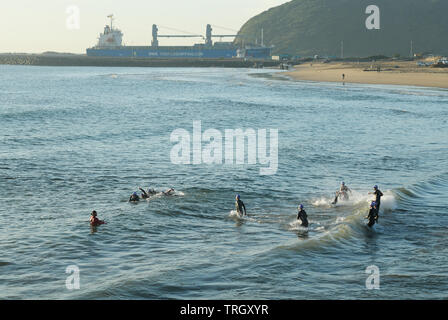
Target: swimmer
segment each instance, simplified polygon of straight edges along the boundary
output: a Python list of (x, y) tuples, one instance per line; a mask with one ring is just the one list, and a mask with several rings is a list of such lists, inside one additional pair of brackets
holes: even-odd
[(107, 223), (106, 222), (102, 220), (99, 220), (97, 217), (97, 213), (94, 209), (91, 214), (90, 221), (90, 225), (93, 226), (97, 226), (103, 224)]
[(235, 207), (237, 212), (240, 216), (243, 216), (243, 208), (244, 210), (244, 215), (247, 215), (246, 209), (244, 204), (242, 200), (241, 201), (240, 196), (239, 193), (236, 197)]
[(130, 202), (138, 202), (140, 199), (137, 193), (138, 192), (135, 192), (130, 196), (129, 201)]
[(146, 191), (142, 188), (140, 188), (138, 189), (142, 192), (141, 197), (143, 199), (148, 199), (150, 196), (151, 195), (155, 194), (157, 192), (152, 188), (148, 188), (148, 191)]
[(375, 197), (376, 208), (379, 213), (379, 211), (381, 202), (381, 198), (383, 195), (383, 193), (379, 190), (377, 185), (376, 185), (372, 188), (374, 188), (374, 192), (369, 192), (369, 194), (371, 194), (375, 195), (376, 199)]
[(351, 189), (346, 186), (344, 181), (343, 183), (342, 181), (340, 188), (340, 190), (336, 192), (336, 196), (332, 204), (336, 204), (338, 202), (338, 198), (341, 197), (343, 201), (344, 200), (349, 200), (349, 197), (348, 192), (352, 193)]
[(171, 188), (167, 190), (162, 192), (164, 195), (169, 196), (174, 194), (175, 193), (175, 189), (173, 188)]
[(302, 226), (307, 228), (309, 224), (308, 222), (306, 210), (305, 212), (304, 207), (301, 203), (298, 207), (298, 211), (297, 220), (301, 220), (301, 224)]
[(371, 227), (376, 223), (378, 222), (378, 212), (375, 201), (372, 201), (371, 205), (370, 203), (370, 209), (368, 214), (365, 218), (369, 220), (368, 226)]

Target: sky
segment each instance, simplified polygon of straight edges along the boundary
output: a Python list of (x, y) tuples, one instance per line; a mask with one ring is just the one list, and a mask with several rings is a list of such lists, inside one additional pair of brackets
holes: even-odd
[[(205, 34), (206, 24), (212, 24), (214, 34), (235, 34), (248, 19), (272, 7), (285, 3), (291, 0), (16, 0), (12, 1), (0, 0), (0, 27), (1, 33), (0, 52), (15, 52), (38, 53), (49, 51), (80, 53), (85, 53), (86, 48), (94, 46), (105, 25), (109, 23), (108, 14), (114, 14), (114, 25), (123, 31), (123, 41), (125, 45), (150, 45), (152, 37), (151, 32), (152, 24), (158, 24), (159, 34), (181, 34), (171, 29), (181, 30), (193, 34)], [(204, 41), (200, 38), (174, 39), (167, 38), (158, 40), (160, 45), (188, 45)], [(227, 42), (233, 39), (225, 38)]]

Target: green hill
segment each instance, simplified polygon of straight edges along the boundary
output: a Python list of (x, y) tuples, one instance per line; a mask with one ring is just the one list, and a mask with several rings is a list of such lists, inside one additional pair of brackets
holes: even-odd
[[(415, 53), (430, 52), (437, 54), (448, 54), (448, 0), (294, 0), (270, 9), (252, 18), (244, 24), (239, 32), (240, 37), (237, 42), (251, 43), (260, 42), (262, 28), (264, 32), (264, 45), (274, 45), (273, 54), (281, 53), (305, 56), (319, 55), (336, 56), (341, 56), (341, 44), (343, 40), (344, 57), (362, 57), (376, 55), (385, 55), (390, 56), (397, 54), (409, 57), (412, 40)], [(365, 13), (368, 5), (377, 5), (380, 10), (380, 30), (367, 30), (366, 25), (366, 20), (370, 15)]]

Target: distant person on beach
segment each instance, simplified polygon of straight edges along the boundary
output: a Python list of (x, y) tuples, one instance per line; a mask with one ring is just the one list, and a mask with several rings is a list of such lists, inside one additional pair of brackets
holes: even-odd
[(138, 189), (142, 192), (141, 197), (143, 199), (147, 199), (152, 195), (156, 193), (156, 192), (152, 187), (151, 189), (149, 186), (148, 191), (146, 191), (142, 188), (140, 188)]
[(241, 217), (243, 214), (243, 208), (244, 210), (244, 215), (247, 215), (245, 206), (243, 202), (240, 198), (240, 194), (236, 195), (236, 199), (235, 206), (237, 212)]
[(309, 224), (308, 222), (306, 210), (305, 212), (304, 207), (301, 203), (298, 207), (298, 211), (297, 220), (300, 220), (302, 226), (307, 228)]
[(93, 226), (97, 226), (103, 224), (107, 223), (106, 222), (102, 220), (99, 220), (97, 217), (97, 213), (94, 209), (91, 214), (90, 221), (90, 225)]
[(367, 217), (365, 218), (369, 220), (368, 225), (370, 227), (371, 227), (376, 223), (378, 222), (378, 210), (376, 206), (376, 202), (374, 201), (372, 201), (370, 205), (370, 209)]
[(382, 198), (383, 194), (378, 188), (378, 185), (376, 185), (372, 188), (374, 188), (374, 192), (369, 192), (369, 194), (371, 194), (375, 195), (376, 199), (375, 198), (376, 208), (379, 213), (381, 201), (381, 196)]
[(342, 74), (342, 79), (344, 82), (345, 78), (345, 74)]
[(138, 202), (140, 199), (137, 193), (138, 192), (135, 192), (130, 196), (129, 201), (130, 202)]

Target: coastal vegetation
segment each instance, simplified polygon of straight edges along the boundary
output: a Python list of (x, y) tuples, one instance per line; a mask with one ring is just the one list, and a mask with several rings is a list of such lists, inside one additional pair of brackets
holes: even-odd
[[(263, 31), (263, 45), (273, 46), (273, 54), (286, 54), (303, 56), (364, 57), (376, 55), (384, 55), (391, 57), (398, 54), (404, 57), (408, 57), (414, 53), (431, 53), (443, 55), (448, 54), (448, 21), (446, 17), (448, 10), (448, 1), (443, 0), (298, 0), (294, 0), (270, 9), (252, 18), (243, 25), (239, 32), (239, 36), (236, 41), (248, 44), (261, 44)], [(372, 15), (366, 12), (367, 8), (372, 5), (379, 7), (379, 29), (370, 29), (366, 27), (366, 23), (371, 23)]]

